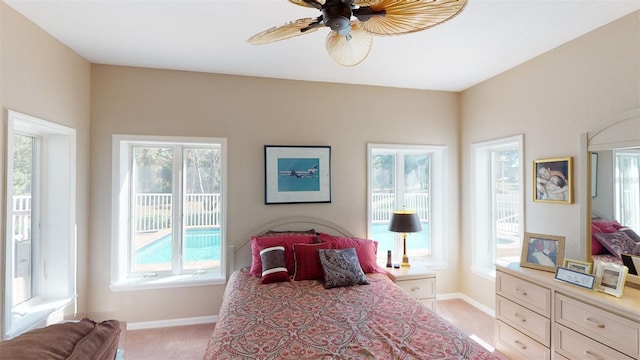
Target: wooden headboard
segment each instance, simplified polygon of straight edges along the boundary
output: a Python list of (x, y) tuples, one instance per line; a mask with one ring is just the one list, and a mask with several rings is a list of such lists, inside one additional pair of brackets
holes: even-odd
[(282, 218), (272, 221), (258, 227), (245, 234), (243, 241), (236, 245), (233, 245), (228, 248), (228, 260), (229, 258), (228, 276), (234, 271), (251, 265), (251, 254), (250, 237), (253, 235), (259, 235), (265, 233), (270, 230), (278, 231), (295, 230), (303, 230), (316, 229), (314, 231), (350, 237), (354, 237), (349, 231), (336, 224), (329, 221), (313, 217), (298, 216)]

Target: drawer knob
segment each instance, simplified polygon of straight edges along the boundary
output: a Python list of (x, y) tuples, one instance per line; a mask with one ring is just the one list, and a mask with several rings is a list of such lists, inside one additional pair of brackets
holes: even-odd
[(420, 289), (420, 287), (412, 287), (411, 290), (412, 292), (419, 291)]
[(526, 345), (518, 340), (514, 340), (515, 344), (519, 345), (522, 350), (526, 350)]
[(605, 328), (605, 324), (602, 323), (592, 319), (588, 317), (588, 318), (585, 319), (586, 322), (595, 326), (599, 328)]
[(601, 360), (605, 359), (603, 357), (599, 356), (591, 351), (587, 350), (585, 350), (584, 354), (586, 355), (584, 356), (590, 359)]
[(514, 315), (515, 317), (520, 319), (521, 322), (526, 322), (526, 317), (518, 313), (515, 313)]

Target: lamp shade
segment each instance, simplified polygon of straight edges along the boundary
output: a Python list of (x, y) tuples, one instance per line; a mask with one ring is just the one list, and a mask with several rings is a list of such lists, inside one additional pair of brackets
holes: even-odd
[(396, 232), (405, 233), (409, 233), (418, 232), (422, 230), (421, 224), (416, 212), (406, 211), (397, 211), (392, 214), (391, 223), (390, 221), (389, 231)]

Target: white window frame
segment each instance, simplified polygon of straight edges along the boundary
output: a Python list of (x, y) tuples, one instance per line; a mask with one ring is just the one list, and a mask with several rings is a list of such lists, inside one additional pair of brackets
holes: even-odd
[(520, 168), (518, 179), (519, 192), (518, 197), (520, 201), (518, 214), (519, 230), (518, 238), (523, 239), (524, 229), (524, 153), (523, 134), (503, 138), (480, 142), (472, 144), (471, 164), (472, 224), (472, 271), (481, 276), (491, 279), (495, 279), (495, 265), (497, 261), (497, 246), (494, 225), (495, 208), (493, 202), (495, 190), (491, 183), (492, 177), (492, 152), (511, 149), (518, 149)]
[[(431, 249), (428, 256), (412, 256), (411, 251), (407, 251), (411, 264), (425, 264), (434, 269), (443, 269), (448, 266), (447, 257), (447, 226), (446, 215), (448, 210), (447, 201), (447, 150), (447, 146), (425, 145), (411, 145), (368, 143), (367, 148), (367, 181), (368, 185), (367, 198), (367, 236), (373, 239), (372, 226), (372, 207), (371, 158), (373, 150), (380, 151), (401, 152), (407, 154), (423, 154), (427, 153), (431, 154), (430, 165), (431, 186), (430, 193), (430, 215), (429, 224)], [(397, 233), (394, 254), (403, 254), (402, 235)], [(403, 180), (403, 174), (398, 174), (396, 170), (396, 185)], [(402, 210), (401, 207), (394, 210)]]
[[(116, 291), (183, 287), (222, 284), (226, 283), (226, 208), (227, 140), (223, 138), (217, 138), (129, 135), (115, 134), (112, 141), (112, 239), (111, 290)], [(222, 181), (220, 218), (221, 264), (220, 275), (200, 269), (179, 274), (158, 273), (151, 277), (139, 276), (132, 276), (129, 271), (130, 261), (129, 233), (130, 191), (131, 145), (149, 144), (156, 145), (164, 143), (170, 145), (202, 146), (219, 145), (222, 153)]]
[[(76, 227), (76, 133), (75, 129), (10, 110), (7, 117), (7, 138), (6, 145), (7, 161), (5, 185), (6, 191), (6, 198), (4, 282), (4, 307), (2, 311), (2, 338), (10, 338), (38, 326), (58, 321), (67, 305), (76, 304), (76, 262), (77, 250)], [(13, 232), (11, 216), (13, 211), (13, 157), (14, 134), (20, 134), (39, 138), (34, 157), (38, 159), (33, 175), (47, 180), (38, 182), (40, 187), (32, 191), (32, 202), (37, 204), (35, 211), (37, 237), (36, 253), (32, 255), (33, 268), (32, 275), (33, 286), (32, 298), (20, 304), (12, 307), (14, 257)]]
[[(625, 183), (629, 182), (634, 183), (634, 182), (624, 178), (630, 176), (631, 171), (629, 168), (625, 174), (619, 165), (622, 158), (630, 158), (635, 160), (636, 164), (636, 172), (638, 169), (637, 165), (640, 160), (640, 149), (616, 149), (613, 151), (614, 163), (614, 177), (615, 181), (614, 186), (614, 202), (615, 214), (614, 218), (621, 222), (625, 226), (635, 229), (640, 229), (640, 184), (637, 182), (638, 178), (638, 173), (632, 174), (631, 177), (636, 179), (635, 185), (629, 186)], [(627, 219), (625, 213), (631, 214)]]

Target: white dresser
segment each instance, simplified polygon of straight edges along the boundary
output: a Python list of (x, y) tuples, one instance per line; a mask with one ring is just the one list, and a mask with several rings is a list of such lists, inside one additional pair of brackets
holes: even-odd
[(396, 269), (390, 268), (386, 268), (387, 271), (396, 277), (396, 283), (399, 286), (414, 298), (419, 300), (426, 305), (433, 311), (436, 312), (436, 273), (425, 266), (421, 265), (415, 265), (408, 268), (402, 268)]
[(497, 266), (496, 285), (496, 349), (512, 359), (640, 359), (640, 290), (626, 287), (623, 297), (619, 298), (555, 280), (555, 273), (525, 268), (520, 268), (518, 264), (513, 264), (509, 267)]

